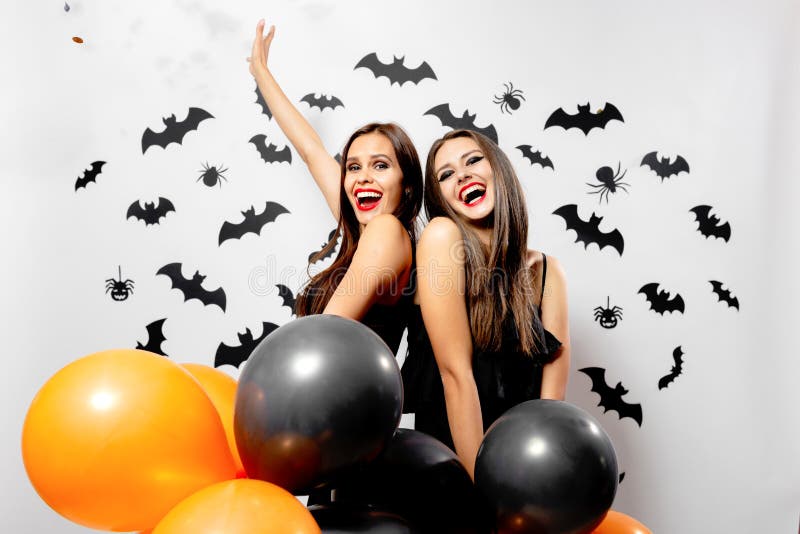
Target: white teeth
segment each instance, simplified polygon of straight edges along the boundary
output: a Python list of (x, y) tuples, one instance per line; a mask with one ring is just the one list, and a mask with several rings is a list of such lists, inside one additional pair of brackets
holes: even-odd
[(468, 194), (476, 190), (484, 191), (484, 188), (481, 186), (476, 184), (476, 185), (471, 186), (463, 191), (461, 195), (461, 200), (464, 201)]
[(383, 195), (377, 192), (363, 191), (357, 194), (357, 198), (361, 199), (364, 198), (381, 198), (382, 196)]

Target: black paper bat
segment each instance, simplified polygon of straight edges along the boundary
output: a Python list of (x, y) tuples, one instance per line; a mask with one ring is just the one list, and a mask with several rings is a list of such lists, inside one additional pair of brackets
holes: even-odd
[[(328, 240), (321, 246), (319, 251), (315, 251), (310, 253), (308, 257), (308, 261), (310, 264), (316, 255), (322, 252), (322, 251), (333, 238), (336, 233), (336, 228), (329, 233)], [(336, 248), (334, 245), (331, 250), (324, 255), (317, 259), (314, 263), (318, 262), (331, 257), (336, 253)]]
[(739, 310), (739, 302), (737, 297), (733, 296), (730, 290), (721, 288), (723, 286), (722, 282), (712, 280), (708, 282), (712, 284), (713, 291), (718, 297), (718, 301), (727, 303), (729, 307), (733, 307)]
[(567, 130), (571, 128), (579, 128), (586, 136), (594, 128), (599, 128), (604, 129), (607, 123), (612, 120), (617, 120), (624, 122), (622, 115), (616, 107), (612, 104), (606, 103), (605, 107), (594, 113), (590, 111), (589, 102), (585, 105), (578, 105), (578, 113), (573, 115), (567, 114), (562, 107), (553, 112), (548, 118), (545, 125), (545, 129), (554, 126), (559, 126)]
[(489, 125), (483, 128), (477, 127), (474, 122), (476, 115), (470, 115), (466, 109), (461, 117), (454, 116), (450, 110), (449, 104), (445, 103), (433, 107), (422, 115), (432, 115), (436, 117), (440, 120), (442, 125), (454, 129), (465, 129), (472, 130), (487, 136), (496, 143), (498, 143), (497, 133), (493, 125)]
[(366, 68), (373, 72), (376, 79), (384, 75), (390, 82), (390, 86), (395, 83), (400, 86), (409, 81), (417, 84), (424, 79), (428, 78), (437, 80), (436, 75), (428, 63), (423, 61), (421, 65), (413, 69), (406, 67), (404, 63), (404, 56), (398, 59), (395, 55), (393, 62), (389, 64), (382, 63), (378, 58), (376, 53), (372, 53), (363, 57), (353, 69)]
[(662, 290), (658, 291), (659, 284), (655, 282), (643, 285), (637, 293), (644, 294), (647, 300), (650, 304), (650, 309), (662, 315), (666, 312), (676, 312), (684, 313), (685, 309), (685, 305), (684, 301), (680, 295), (676, 293), (675, 297), (670, 298), (670, 293)]
[(659, 390), (666, 388), (670, 384), (679, 376), (682, 374), (682, 370), (683, 358), (682, 360), (683, 352), (680, 345), (673, 350), (673, 358), (674, 364), (668, 374), (660, 378), (658, 384)]
[(226, 364), (231, 365), (238, 368), (243, 362), (247, 360), (257, 345), (273, 331), (278, 328), (278, 325), (268, 322), (262, 322), (262, 334), (258, 338), (254, 339), (249, 328), (247, 328), (244, 334), (237, 333), (239, 344), (238, 346), (229, 346), (223, 343), (220, 344), (217, 349), (214, 362), (214, 367), (219, 367)]
[(223, 288), (218, 288), (213, 291), (208, 291), (202, 287), (202, 283), (206, 277), (197, 271), (192, 278), (185, 278), (181, 273), (182, 264), (176, 262), (164, 266), (158, 270), (156, 274), (166, 275), (171, 280), (172, 288), (177, 288), (183, 293), (185, 302), (191, 299), (200, 300), (205, 306), (214, 305), (219, 306), (224, 312), (226, 308), (226, 296)]
[(75, 192), (80, 188), (85, 188), (87, 184), (92, 182), (96, 183), (97, 176), (101, 173), (103, 165), (107, 163), (104, 161), (96, 161), (91, 164), (91, 169), (85, 171), (81, 177), (78, 177), (75, 183)]
[(291, 164), (292, 159), (291, 150), (287, 144), (282, 150), (277, 150), (277, 146), (271, 143), (267, 146), (266, 141), (266, 135), (262, 134), (257, 134), (250, 139), (249, 142), (254, 144), (262, 159), (264, 161), (268, 163), (279, 162), (287, 162)]
[(341, 164), (341, 153), (337, 153), (334, 157), (335, 161), (340, 164)]
[(554, 169), (552, 162), (549, 157), (542, 155), (541, 151), (533, 151), (531, 145), (520, 145), (515, 148), (520, 149), (522, 156), (526, 158), (530, 161), (531, 165), (538, 164), (543, 168), (548, 167)]
[(610, 410), (617, 411), (619, 415), (620, 420), (627, 417), (633, 419), (641, 428), (642, 422), (642, 413), (641, 404), (629, 404), (621, 398), (628, 393), (620, 381), (614, 388), (608, 386), (605, 377), (605, 369), (598, 367), (587, 367), (579, 370), (589, 376), (592, 382), (591, 391), (598, 393), (600, 396), (599, 406), (604, 408), (604, 413)]
[(301, 98), (301, 102), (307, 102), (311, 108), (316, 106), (322, 111), (327, 108), (334, 109), (337, 107), (344, 107), (342, 101), (333, 95), (327, 96), (321, 93), (318, 99), (314, 93), (310, 93)]
[(148, 340), (146, 344), (137, 341), (136, 349), (144, 350), (165, 356), (168, 356), (162, 349), (161, 345), (166, 339), (163, 334), (163, 325), (166, 320), (166, 318), (149, 323), (146, 328), (148, 336)]
[(272, 113), (264, 99), (257, 85), (255, 91), (257, 98), (256, 102), (261, 108), (263, 114), (267, 115), (269, 119), (272, 119)]
[(181, 144), (184, 137), (187, 133), (198, 129), (199, 124), (205, 119), (214, 118), (211, 114), (200, 108), (190, 107), (187, 116), (181, 123), (177, 121), (174, 114), (162, 119), (165, 126), (164, 130), (160, 132), (155, 132), (148, 127), (144, 132), (142, 138), (142, 149), (143, 155), (150, 146), (159, 146), (165, 148), (172, 143), (176, 143)]
[(720, 224), (720, 219), (714, 215), (709, 215), (712, 207), (707, 205), (699, 205), (688, 211), (694, 213), (698, 224), (698, 231), (707, 238), (710, 237), (721, 238), (728, 242), (731, 235), (731, 229), (728, 222)]
[(575, 243), (581, 241), (585, 243), (585, 249), (588, 248), (588, 244), (596, 242), (601, 250), (607, 246), (613, 247), (621, 256), (624, 248), (624, 240), (621, 233), (617, 228), (609, 232), (604, 232), (599, 229), (599, 224), (603, 218), (598, 216), (593, 212), (589, 220), (585, 221), (579, 217), (576, 204), (563, 205), (552, 213), (560, 216), (565, 220), (567, 230), (575, 230), (577, 235)]
[(175, 208), (171, 201), (163, 197), (159, 197), (158, 206), (151, 202), (146, 202), (143, 209), (139, 201), (134, 202), (128, 207), (126, 218), (135, 217), (136, 219), (145, 221), (146, 225), (156, 224), (160, 224), (160, 218), (165, 217), (170, 212), (174, 212)]
[(255, 233), (257, 236), (266, 224), (275, 221), (279, 214), (290, 213), (286, 208), (276, 202), (267, 201), (264, 210), (258, 214), (255, 213), (254, 206), (245, 211), (241, 212), (244, 217), (243, 221), (239, 223), (224, 222), (219, 233), (219, 245), (229, 239), (239, 239), (247, 233)]
[(642, 160), (640, 166), (647, 166), (652, 170), (663, 180), (684, 171), (688, 173), (690, 171), (688, 162), (681, 156), (677, 154), (675, 162), (670, 163), (670, 157), (657, 158), (657, 152), (653, 151), (645, 155)]
[(276, 288), (278, 289), (279, 295), (283, 300), (283, 306), (289, 307), (293, 315), (296, 315), (295, 308), (296, 300), (294, 294), (291, 289), (286, 286), (282, 284), (276, 284)]

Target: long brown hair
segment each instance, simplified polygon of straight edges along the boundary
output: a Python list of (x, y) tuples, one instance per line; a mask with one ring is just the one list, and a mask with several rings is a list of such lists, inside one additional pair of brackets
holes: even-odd
[[(438, 216), (447, 217), (455, 222), (463, 235), (466, 273), (465, 288), (470, 327), (474, 343), (483, 350), (500, 350), (503, 337), (503, 329), (510, 315), (513, 319), (519, 341), (518, 349), (526, 353), (536, 352), (536, 340), (541, 341), (542, 332), (531, 325), (541, 325), (534, 299), (533, 275), (526, 263), (528, 230), (528, 216), (523, 190), (510, 161), (503, 151), (491, 140), (482, 134), (468, 130), (454, 130), (434, 142), (428, 154), (425, 179), (425, 210), (428, 221)], [(494, 176), (495, 207), (491, 215), (492, 235), (489, 247), (485, 246), (478, 237), (444, 199), (434, 169), (434, 160), (439, 149), (449, 140), (467, 136), (475, 141), (490, 165)]]
[(393, 213), (408, 231), (412, 243), (416, 242), (416, 220), (422, 204), (423, 187), (421, 166), (417, 152), (410, 138), (402, 128), (392, 123), (370, 123), (358, 129), (350, 136), (341, 153), (341, 180), (339, 204), (340, 208), (339, 221), (336, 231), (324, 248), (311, 259), (312, 264), (333, 250), (340, 235), (342, 240), (339, 252), (332, 265), (312, 278), (296, 299), (296, 316), (302, 316), (322, 313), (351, 263), (356, 250), (360, 234), (360, 225), (344, 188), (344, 180), (346, 173), (346, 163), (350, 146), (360, 136), (372, 133), (382, 134), (391, 142), (402, 174), (402, 194), (400, 203)]

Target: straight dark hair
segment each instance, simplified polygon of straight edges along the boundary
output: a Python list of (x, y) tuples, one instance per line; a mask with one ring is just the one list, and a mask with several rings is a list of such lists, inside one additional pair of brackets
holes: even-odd
[[(465, 284), (467, 307), (473, 341), (480, 349), (494, 351), (500, 350), (503, 338), (503, 329), (510, 314), (513, 318), (518, 338), (518, 350), (527, 353), (537, 353), (536, 341), (542, 341), (541, 323), (536, 306), (533, 275), (527, 264), (528, 215), (522, 187), (510, 161), (504, 152), (488, 137), (470, 130), (454, 130), (434, 142), (428, 154), (426, 166), (424, 202), (427, 220), (442, 216), (453, 220), (460, 229), (464, 245), (466, 279)], [(435, 155), (448, 140), (464, 137), (474, 139), (493, 171), (495, 204), (489, 223), (492, 227), (491, 241), (488, 248), (443, 198), (434, 167)]]
[(402, 128), (393, 123), (370, 123), (356, 130), (350, 137), (342, 150), (340, 168), (341, 172), (339, 204), (340, 210), (338, 226), (333, 236), (321, 251), (311, 258), (311, 264), (333, 250), (340, 236), (342, 240), (339, 252), (332, 265), (312, 278), (297, 298), (296, 313), (297, 317), (322, 313), (350, 265), (354, 256), (360, 236), (360, 226), (355, 213), (344, 188), (344, 180), (346, 173), (346, 162), (351, 144), (360, 136), (372, 133), (378, 133), (386, 137), (392, 144), (402, 175), (402, 184), (403, 191), (400, 202), (393, 213), (407, 230), (412, 243), (416, 242), (416, 220), (422, 204), (423, 189), (422, 178), (422, 170), (417, 152), (410, 138)]

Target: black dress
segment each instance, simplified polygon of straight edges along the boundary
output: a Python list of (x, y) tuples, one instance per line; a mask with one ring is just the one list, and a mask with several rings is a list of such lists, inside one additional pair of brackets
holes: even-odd
[[(472, 365), (480, 402), (484, 431), (509, 408), (528, 400), (540, 398), (542, 381), (543, 366), (552, 360), (562, 343), (545, 328), (536, 316), (533, 326), (539, 340), (536, 344), (537, 352), (529, 355), (507, 347), (517, 347), (518, 337), (512, 318), (508, 318), (503, 329), (502, 349), (495, 352), (475, 350), (473, 354)], [(415, 413), (415, 429), (430, 434), (455, 451), (448, 421), (441, 378), (420, 310), (417, 304), (412, 311), (408, 326), (408, 353), (401, 370), (404, 384), (404, 413)], [(546, 257), (543, 258), (542, 290), (546, 275)]]

